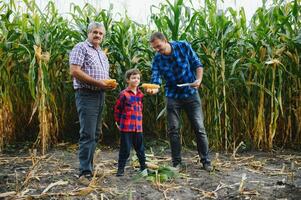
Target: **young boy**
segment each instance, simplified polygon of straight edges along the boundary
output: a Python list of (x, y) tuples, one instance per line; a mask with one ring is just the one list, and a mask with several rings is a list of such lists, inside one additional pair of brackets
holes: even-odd
[(114, 117), (118, 127), (120, 131), (120, 146), (118, 164), (118, 170), (116, 176), (123, 176), (126, 162), (129, 157), (132, 144), (133, 145), (140, 163), (140, 171), (143, 176), (147, 175), (145, 160), (146, 160), (144, 150), (143, 138), (142, 119), (142, 110), (143, 106), (142, 101), (144, 95), (138, 87), (140, 80), (141, 72), (137, 69), (131, 69), (125, 72), (125, 77), (128, 87), (122, 91), (120, 93), (114, 108)]

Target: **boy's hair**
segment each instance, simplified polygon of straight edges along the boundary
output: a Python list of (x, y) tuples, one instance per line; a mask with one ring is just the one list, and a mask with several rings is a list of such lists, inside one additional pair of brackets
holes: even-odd
[(136, 68), (132, 68), (134, 69), (130, 69), (126, 71), (125, 75), (125, 79), (128, 80), (129, 80), (131, 75), (135, 75), (139, 74), (141, 78), (141, 72)]
[(155, 41), (157, 39), (163, 40), (167, 40), (164, 34), (160, 32), (154, 32), (151, 36), (149, 42), (151, 43)]

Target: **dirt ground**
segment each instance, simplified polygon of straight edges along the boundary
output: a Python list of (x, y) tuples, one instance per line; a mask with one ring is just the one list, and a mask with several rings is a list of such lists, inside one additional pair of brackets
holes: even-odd
[[(14, 149), (0, 155), (0, 199), (147, 199), (151, 200), (162, 199), (277, 199), (301, 199), (301, 153), (290, 151), (236, 153), (221, 153), (211, 152), (212, 163), (215, 169), (212, 173), (205, 172), (199, 163), (196, 151), (183, 149), (183, 159), (186, 165), (176, 178), (163, 182), (156, 180), (152, 182), (138, 175), (138, 171), (133, 166), (134, 162), (130, 161), (127, 166), (125, 176), (121, 177), (115, 177), (118, 152), (118, 149), (112, 149), (108, 147), (102, 147), (96, 151), (95, 158), (96, 172), (91, 184), (87, 187), (79, 183), (77, 176), (78, 170), (77, 145), (64, 143), (57, 146), (43, 156), (37, 155), (34, 151), (29, 153), (28, 148)], [(170, 148), (160, 146), (155, 148), (147, 148), (147, 157), (151, 162), (161, 166), (170, 164)]]

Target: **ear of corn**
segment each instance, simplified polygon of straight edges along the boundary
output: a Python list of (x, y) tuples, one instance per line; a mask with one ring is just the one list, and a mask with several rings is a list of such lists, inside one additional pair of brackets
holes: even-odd
[(103, 80), (107, 85), (112, 87), (116, 88), (118, 84), (116, 80), (117, 79), (105, 79), (107, 80)]
[(159, 89), (160, 87), (160, 85), (147, 83), (143, 83), (141, 86), (142, 88), (147, 89)]

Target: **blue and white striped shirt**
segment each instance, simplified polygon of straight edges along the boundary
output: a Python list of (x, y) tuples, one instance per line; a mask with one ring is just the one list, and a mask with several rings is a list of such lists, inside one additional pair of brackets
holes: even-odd
[(158, 53), (154, 57), (152, 65), (152, 73), (151, 82), (157, 84), (162, 84), (161, 77), (166, 81), (165, 90), (165, 96), (177, 99), (181, 99), (186, 98), (197, 92), (197, 89), (188, 86), (182, 87), (178, 87), (177, 84), (190, 83), (194, 82), (196, 79), (196, 69), (203, 66), (200, 60), (197, 55), (188, 42), (184, 41), (175, 41), (170, 43), (172, 50), (171, 55), (166, 55)]

